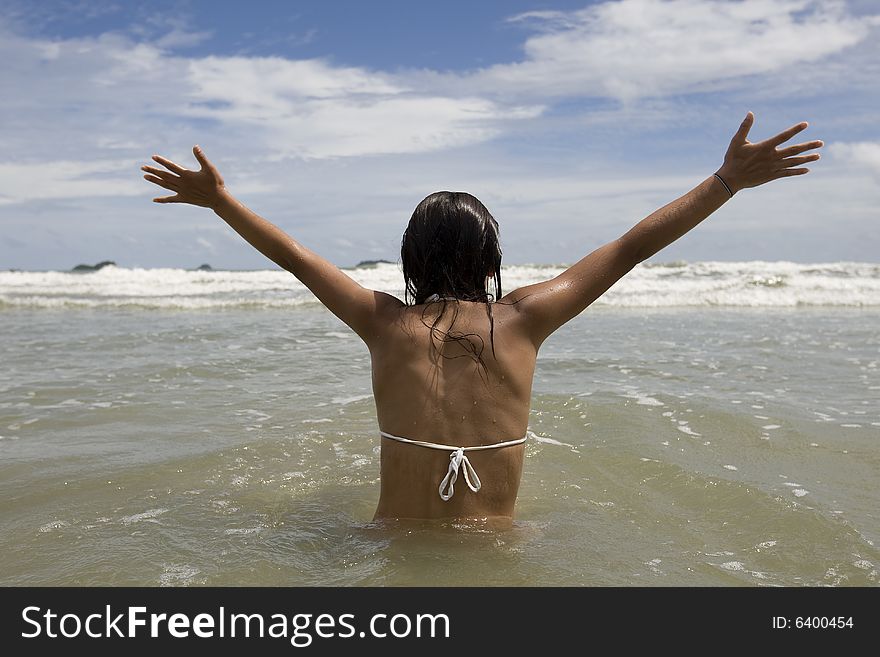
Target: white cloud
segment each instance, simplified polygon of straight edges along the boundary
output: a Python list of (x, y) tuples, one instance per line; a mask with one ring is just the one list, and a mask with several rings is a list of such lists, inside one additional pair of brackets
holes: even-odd
[(842, 163), (848, 168), (852, 168), (866, 170), (872, 174), (876, 180), (880, 183), (880, 142), (867, 142), (852, 143), (840, 142), (829, 145), (829, 150), (838, 162)]
[(136, 42), (120, 34), (56, 40), (23, 37), (3, 29), (0, 23), (0, 84), (17, 92), (0, 102), (0, 121), (7, 136), (4, 161), (44, 159), (63, 162), (112, 150), (111, 158), (130, 153), (132, 161), (173, 144), (209, 143), (218, 137), (240, 154), (257, 156), (264, 161), (288, 157), (320, 158), (425, 152), (483, 142), (497, 135), (505, 124), (539, 115), (541, 107), (502, 104), (478, 95), (439, 94), (428, 88), (414, 88), (393, 74), (356, 67), (337, 66), (321, 60), (291, 60), (278, 57), (211, 56), (190, 58), (168, 52), (161, 42)]
[(68, 161), (29, 163), (0, 163), (0, 205), (42, 199), (49, 199), (136, 195), (144, 193), (143, 186), (139, 184), (137, 172), (128, 160)]
[(213, 255), (217, 253), (217, 249), (214, 244), (203, 236), (196, 237), (196, 243), (204, 250)]
[(236, 87), (237, 96), (259, 105), (268, 104), (270, 110), (288, 109), (290, 100), (300, 98), (334, 98), (349, 96), (393, 95), (406, 91), (389, 75), (355, 67), (335, 67), (320, 60), (290, 60), (278, 57), (211, 57), (190, 60), (188, 74), (189, 79), (197, 88), (194, 94), (196, 98), (223, 99), (230, 93), (229, 87)]
[[(797, 0), (730, 2), (705, 0), (623, 0), (592, 5), (575, 12), (530, 12), (511, 19), (538, 32), (526, 40), (524, 61), (498, 65), (466, 73), (442, 73), (435, 71), (383, 72), (355, 66), (339, 66), (323, 60), (232, 56), (187, 57), (168, 52), (171, 43), (190, 44), (206, 38), (206, 33), (189, 31), (184, 22), (165, 23), (165, 37), (156, 35), (156, 25), (145, 25), (140, 42), (121, 34), (63, 39), (27, 38), (0, 26), (0, 83), (15, 91), (0, 102), (0, 122), (4, 127), (5, 162), (44, 160), (59, 162), (130, 156), (130, 165), (150, 152), (196, 143), (207, 145), (219, 141), (242, 158), (276, 161), (291, 156), (311, 159), (429, 152), (481, 143), (516, 129), (516, 125), (546, 114), (547, 101), (561, 97), (604, 97), (625, 100), (672, 95), (719, 87), (736, 79), (775, 72), (837, 53), (866, 38), (876, 18), (848, 16), (842, 2)], [(9, 198), (23, 198), (24, 194), (2, 192)]]
[(537, 28), (539, 33), (525, 41), (525, 58), (521, 62), (497, 65), (474, 73), (473, 82), (484, 88), (511, 95), (606, 97), (623, 101), (716, 89), (751, 76), (769, 74), (795, 66), (814, 62), (866, 40), (877, 17), (854, 17), (848, 14), (843, 2), (832, 0), (751, 0), (743, 3), (712, 0), (624, 0), (594, 5), (575, 12), (540, 11), (522, 14), (510, 20)]
[(427, 90), (407, 87), (391, 75), (350, 67), (334, 67), (320, 60), (289, 60), (277, 58), (209, 57), (190, 61), (188, 74), (192, 101), (185, 111), (186, 115), (218, 120), (230, 125), (243, 125), (270, 135), (267, 145), (276, 154), (318, 158), (327, 157), (423, 152), (475, 143), (491, 138), (498, 132), (497, 123), (533, 117), (540, 113), (541, 107), (505, 107), (484, 98), (439, 96)]

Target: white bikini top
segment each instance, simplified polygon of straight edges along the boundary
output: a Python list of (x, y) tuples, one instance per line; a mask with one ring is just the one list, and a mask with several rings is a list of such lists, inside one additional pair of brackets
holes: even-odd
[(492, 444), (467, 447), (459, 447), (409, 439), (393, 435), (380, 430), (380, 435), (386, 438), (400, 442), (427, 448), (452, 452), (450, 456), (450, 462), (448, 470), (439, 487), (439, 495), (444, 502), (450, 500), (454, 493), (454, 483), (457, 481), (459, 470), (462, 469), (467, 486), (475, 493), (481, 489), (481, 480), (464, 452), (500, 448), (522, 444), (527, 440), (528, 432), (523, 438)]

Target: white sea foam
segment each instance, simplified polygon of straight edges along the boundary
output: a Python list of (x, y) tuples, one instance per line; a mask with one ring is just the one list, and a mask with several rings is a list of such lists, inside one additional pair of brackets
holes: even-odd
[(65, 521), (56, 520), (45, 524), (40, 527), (38, 531), (41, 533), (46, 533), (67, 527), (69, 523)]
[(765, 580), (768, 576), (764, 573), (759, 571), (748, 570), (743, 563), (738, 561), (730, 561), (720, 564), (721, 568), (728, 571), (745, 573), (757, 579)]
[[(754, 261), (750, 262), (704, 262), (639, 265), (598, 301), (599, 305), (622, 307), (720, 306), (751, 307), (835, 306), (880, 306), (880, 266), (875, 264), (846, 262), (811, 264)], [(110, 266), (91, 273), (57, 272), (0, 272), (0, 305), (35, 307), (66, 307), (137, 306), (155, 308), (197, 309), (247, 306), (289, 308), (318, 304), (313, 295), (289, 273), (278, 270), (244, 271), (194, 271), (179, 269), (132, 269)], [(404, 280), (397, 264), (380, 264), (374, 267), (347, 269), (347, 273), (362, 285), (402, 297)], [(506, 290), (553, 278), (565, 269), (560, 265), (514, 265), (504, 267), (502, 275)]]
[(644, 563), (653, 573), (658, 574), (663, 574), (663, 571), (659, 568), (662, 561), (660, 558), (654, 558)]
[(350, 396), (344, 397), (335, 397), (331, 399), (331, 403), (342, 405), (347, 405), (359, 401), (372, 398), (372, 394), (361, 394), (359, 395)]
[(140, 513), (121, 518), (121, 522), (125, 525), (129, 525), (143, 521), (153, 521), (158, 516), (168, 512), (168, 508), (156, 508)]
[(660, 401), (653, 397), (638, 392), (634, 392), (626, 395), (625, 397), (636, 400), (636, 405), (653, 406), (664, 406), (663, 402)]
[(527, 434), (530, 439), (537, 442), (558, 446), (563, 446), (571, 448), (576, 450), (575, 446), (569, 443), (562, 442), (555, 439), (544, 436), (541, 436), (531, 431), (528, 431)]
[(178, 586), (187, 586), (194, 583), (194, 577), (200, 573), (199, 569), (194, 566), (184, 564), (180, 565), (165, 565), (162, 573), (159, 577), (159, 585), (163, 587)]

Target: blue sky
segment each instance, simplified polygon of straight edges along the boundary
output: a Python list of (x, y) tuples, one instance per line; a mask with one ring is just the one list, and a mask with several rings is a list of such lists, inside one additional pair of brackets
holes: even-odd
[(482, 199), (500, 222), (506, 263), (570, 263), (701, 181), (719, 167), (728, 141), (748, 109), (757, 114), (752, 139), (762, 139), (802, 119), (812, 123), (803, 139), (823, 138), (827, 145), (812, 174), (743, 192), (702, 225), (653, 259), (717, 260), (876, 261), (880, 248), (880, 12), (877, 2), (849, 0), (677, 0), (449, 2), (201, 2), (101, 3), (70, 1), (0, 2), (0, 269), (66, 269), (78, 263), (112, 259), (122, 266), (256, 268), (272, 266), (208, 210), (150, 203), (155, 190), (140, 178), (139, 166), (155, 152), (194, 166), (189, 149), (198, 142), (218, 166), (239, 199), (342, 267), (369, 258), (398, 259), (399, 240), (413, 207), (427, 194), (438, 189), (468, 190)]

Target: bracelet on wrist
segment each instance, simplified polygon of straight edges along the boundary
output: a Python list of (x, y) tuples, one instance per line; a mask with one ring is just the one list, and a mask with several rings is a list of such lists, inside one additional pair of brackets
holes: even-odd
[(730, 187), (718, 173), (714, 173), (713, 176), (719, 180), (729, 194), (731, 198), (734, 196), (734, 193)]

